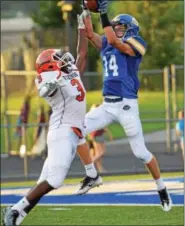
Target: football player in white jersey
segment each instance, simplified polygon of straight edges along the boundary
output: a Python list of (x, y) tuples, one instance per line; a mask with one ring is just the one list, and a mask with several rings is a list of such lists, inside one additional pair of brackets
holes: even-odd
[[(80, 76), (84, 72), (86, 64), (87, 48), (87, 41), (84, 34), (85, 31), (83, 21), (83, 15), (81, 14), (78, 18), (79, 25), (78, 28), (78, 43), (76, 64), (72, 55), (68, 52), (64, 52), (57, 49), (51, 49), (43, 51), (38, 57), (36, 61), (36, 66), (38, 74), (35, 81), (40, 96), (45, 98), (50, 106), (52, 107), (52, 114), (50, 118), (48, 136), (47, 134), (48, 156), (45, 162), (39, 179), (35, 187), (30, 190), (28, 194), (17, 203), (11, 207), (8, 207), (3, 210), (4, 215), (3, 222), (4, 225), (20, 225), (25, 217), (39, 201), (44, 195), (53, 190), (61, 187), (70, 167), (72, 161), (75, 155), (77, 146), (80, 140), (83, 140), (83, 126), (86, 109), (86, 92), (82, 82)], [(96, 182), (102, 183), (101, 177), (97, 175), (96, 170), (91, 169), (92, 177), (94, 176)], [(93, 163), (89, 166), (93, 168)]]

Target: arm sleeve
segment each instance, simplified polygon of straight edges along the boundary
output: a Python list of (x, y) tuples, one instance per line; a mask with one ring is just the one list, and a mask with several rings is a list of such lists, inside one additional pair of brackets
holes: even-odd
[(145, 41), (139, 36), (131, 36), (133, 37), (129, 37), (124, 41), (132, 47), (136, 54), (137, 55), (145, 56), (143, 55), (145, 55), (147, 46)]

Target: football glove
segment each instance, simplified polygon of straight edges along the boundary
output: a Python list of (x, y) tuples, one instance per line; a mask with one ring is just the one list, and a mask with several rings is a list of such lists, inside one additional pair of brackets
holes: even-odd
[(85, 4), (85, 0), (82, 0), (82, 8), (83, 12), (82, 13), (83, 17), (91, 16), (90, 15), (90, 13), (88, 9)]
[(78, 29), (85, 29), (85, 25), (83, 19), (83, 12), (81, 15), (77, 15), (78, 25)]
[(43, 97), (47, 97), (53, 93), (59, 86), (58, 82), (55, 80), (51, 80), (53, 81), (47, 82), (42, 86), (40, 87), (39, 92), (39, 96)]
[(107, 12), (107, 8), (108, 2), (107, 0), (98, 0), (98, 6), (100, 14), (103, 14)]

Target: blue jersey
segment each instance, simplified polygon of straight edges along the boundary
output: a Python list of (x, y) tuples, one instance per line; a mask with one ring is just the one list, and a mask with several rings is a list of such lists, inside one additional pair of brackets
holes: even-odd
[(104, 69), (103, 95), (104, 96), (108, 95), (112, 95), (121, 97), (126, 98), (133, 99), (137, 98), (137, 95), (140, 83), (138, 77), (138, 71), (140, 63), (141, 63), (142, 57), (145, 53), (146, 49), (146, 44), (144, 40), (139, 36), (131, 36), (121, 40), (128, 44), (132, 47), (135, 52), (136, 56), (130, 56), (126, 54), (121, 52), (108, 43), (107, 39), (104, 35), (102, 38), (102, 44), (101, 55), (103, 63)]
[(179, 120), (176, 124), (176, 130), (178, 130), (181, 134), (181, 138), (184, 139), (184, 119)]

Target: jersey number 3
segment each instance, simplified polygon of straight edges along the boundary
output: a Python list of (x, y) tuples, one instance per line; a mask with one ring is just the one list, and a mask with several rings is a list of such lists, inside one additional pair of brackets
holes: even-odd
[(118, 66), (116, 61), (116, 57), (115, 55), (111, 55), (110, 59), (108, 62), (106, 56), (103, 56), (103, 60), (105, 71), (105, 76), (108, 76), (110, 72), (111, 71), (112, 71), (112, 75), (114, 76), (118, 76)]
[(79, 81), (80, 80), (78, 80), (74, 78), (74, 79), (71, 80), (71, 82), (72, 86), (76, 86), (77, 90), (81, 93), (80, 94), (76, 96), (76, 100), (80, 102), (84, 100), (85, 94), (85, 92), (82, 86)]

